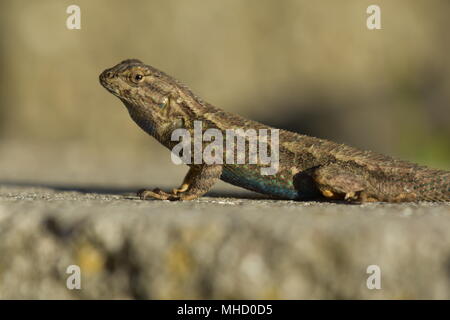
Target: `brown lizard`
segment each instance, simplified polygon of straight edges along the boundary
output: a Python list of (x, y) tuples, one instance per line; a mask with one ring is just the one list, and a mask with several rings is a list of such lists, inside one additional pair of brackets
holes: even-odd
[[(369, 151), (364, 151), (341, 144), (284, 130), (279, 130), (279, 169), (274, 175), (262, 175), (260, 171), (262, 164), (240, 164), (232, 163), (216, 164), (189, 164), (189, 170), (181, 186), (171, 192), (165, 192), (159, 189), (143, 190), (138, 193), (142, 199), (151, 198), (166, 200), (191, 200), (204, 195), (220, 179), (228, 183), (277, 198), (294, 200), (333, 199), (361, 202), (372, 201), (398, 202), (407, 201), (450, 201), (450, 172), (430, 168)], [(222, 110), (204, 101), (197, 96), (185, 85), (163, 72), (136, 59), (130, 59), (121, 62), (115, 66), (104, 71), (100, 76), (101, 84), (124, 103), (132, 119), (146, 132), (151, 135), (167, 148), (172, 149), (178, 143), (170, 138), (173, 130), (182, 128), (192, 132), (194, 128), (194, 121), (202, 121), (205, 130), (213, 128), (225, 133), (226, 129), (273, 129), (262, 124)]]

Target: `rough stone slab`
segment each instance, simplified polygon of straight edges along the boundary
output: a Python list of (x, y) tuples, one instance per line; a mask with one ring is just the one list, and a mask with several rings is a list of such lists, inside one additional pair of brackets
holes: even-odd
[[(450, 204), (372, 204), (362, 205), (209, 197), (191, 202), (141, 201), (131, 195), (84, 192), (59, 191), (50, 188), (3, 186), (0, 192), (0, 298), (48, 298), (52, 299), (87, 298), (147, 298), (152, 299), (181, 298), (185, 299), (208, 298), (277, 299), (392, 298), (396, 299), (411, 298), (450, 298)], [(73, 264), (81, 266), (82, 290), (67, 290), (66, 285), (66, 267)], [(366, 285), (367, 278), (366, 267), (375, 264), (381, 268), (381, 290), (369, 290)]]

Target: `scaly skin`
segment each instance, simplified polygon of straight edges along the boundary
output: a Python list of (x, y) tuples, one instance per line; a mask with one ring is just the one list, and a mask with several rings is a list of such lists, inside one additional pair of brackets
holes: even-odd
[[(171, 192), (165, 192), (159, 189), (143, 190), (138, 193), (142, 199), (151, 198), (166, 200), (191, 200), (201, 196), (211, 189), (218, 179), (251, 190), (277, 198), (297, 200), (324, 199), (343, 199), (356, 202), (377, 201), (393, 202), (410, 201), (450, 201), (450, 172), (428, 168), (368, 151), (363, 151), (344, 145), (283, 130), (279, 130), (279, 171), (273, 175), (261, 175), (262, 164), (192, 164), (181, 186)], [(193, 120), (202, 121), (203, 129), (216, 128), (225, 135), (225, 129), (272, 129), (267, 126), (224, 111), (203, 101), (182, 84), (170, 76), (135, 59), (130, 59), (104, 71), (100, 76), (100, 83), (125, 104), (132, 119), (146, 132), (154, 137), (170, 150), (178, 143), (170, 140), (173, 129), (184, 128), (193, 134)]]

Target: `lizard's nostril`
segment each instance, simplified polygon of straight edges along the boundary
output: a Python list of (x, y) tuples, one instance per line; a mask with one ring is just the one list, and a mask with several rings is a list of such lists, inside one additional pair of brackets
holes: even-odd
[(110, 79), (114, 77), (114, 73), (110, 71), (104, 71), (100, 76), (101, 79)]

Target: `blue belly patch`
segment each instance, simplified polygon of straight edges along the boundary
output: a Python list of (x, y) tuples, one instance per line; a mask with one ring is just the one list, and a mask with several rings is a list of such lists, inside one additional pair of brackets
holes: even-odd
[(271, 195), (285, 199), (294, 200), (299, 200), (304, 199), (308, 196), (300, 194), (293, 186), (285, 185), (281, 182), (272, 176), (264, 176), (257, 174), (252, 175), (251, 171), (236, 167), (232, 169), (228, 167), (224, 167), (221, 177), (222, 180), (231, 184), (245, 188), (257, 192)]

